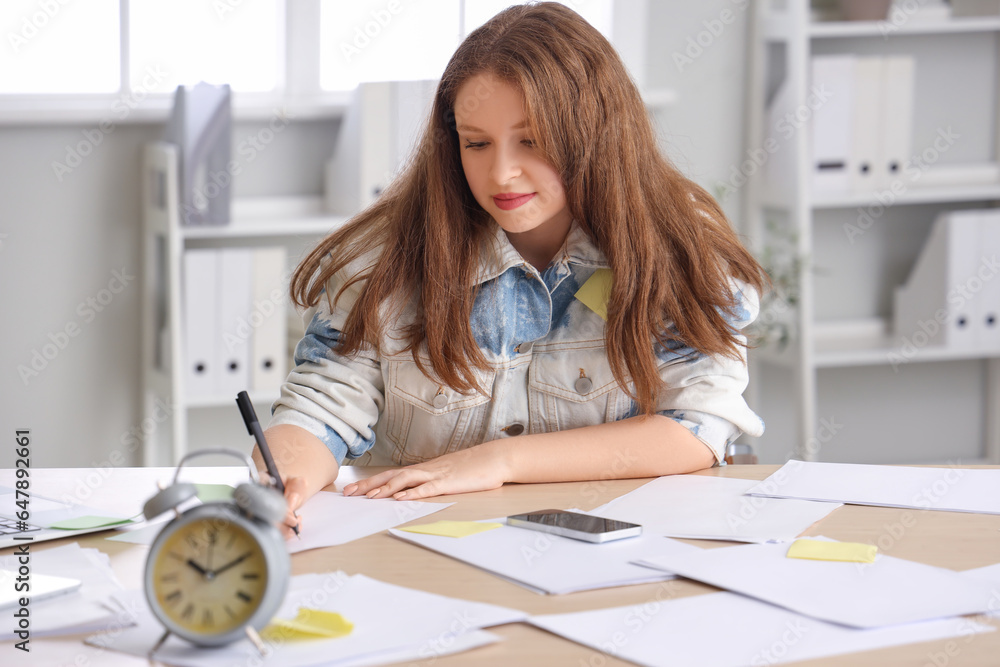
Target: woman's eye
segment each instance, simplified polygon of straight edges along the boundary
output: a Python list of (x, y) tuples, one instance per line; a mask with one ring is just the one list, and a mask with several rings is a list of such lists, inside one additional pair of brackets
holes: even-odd
[(480, 149), (486, 146), (488, 142), (479, 142), (467, 141), (464, 147), (468, 149)]
[(529, 147), (534, 147), (536, 142), (532, 139), (523, 139), (521, 143)]

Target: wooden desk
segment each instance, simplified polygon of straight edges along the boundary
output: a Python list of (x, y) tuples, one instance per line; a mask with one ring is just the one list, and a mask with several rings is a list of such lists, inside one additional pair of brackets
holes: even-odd
[[(713, 591), (711, 587), (689, 581), (673, 581), (553, 596), (538, 595), (480, 570), (382, 533), (340, 546), (305, 552), (292, 557), (293, 574), (342, 570), (350, 574), (361, 573), (386, 582), (445, 595), (508, 606), (533, 614), (560, 613), (649, 602)], [(853, 506), (841, 507), (805, 534), (878, 544), (882, 553), (958, 570), (980, 567), (1000, 561), (1000, 516)], [(638, 487), (649, 480), (614, 480), (591, 482), (507, 486), (492, 491), (437, 498), (431, 501), (453, 501), (457, 504), (420, 521), (444, 519), (464, 520), (489, 518), (544, 508), (595, 507)], [(488, 629), (507, 641), (464, 653), (412, 663), (421, 667), (471, 665), (570, 665), (576, 667), (595, 667), (632, 664), (565, 640), (523, 623)], [(912, 665), (916, 667), (997, 666), (1000, 662), (1000, 631), (799, 663), (813, 667)], [(114, 484), (79, 485), (92, 471), (76, 469), (34, 470), (34, 493), (57, 496), (79, 489), (89, 490), (85, 503), (136, 512), (153, 490), (153, 479), (170, 480), (174, 469), (113, 469)], [(30, 660), (8, 642), (0, 645), (0, 664), (87, 666), (149, 665), (147, 661), (82, 645), (81, 637), (52, 639), (32, 638)], [(125, 588), (140, 588), (147, 548), (104, 540), (102, 534), (80, 537), (80, 544), (108, 553), (116, 572)], [(760, 480), (776, 470), (778, 466), (729, 466), (700, 474)], [(337, 488), (382, 469), (347, 468), (342, 471)], [(11, 470), (0, 471), (0, 484), (11, 484)], [(33, 552), (66, 542), (62, 540), (34, 545)], [(693, 541), (701, 547), (714, 547), (729, 543)], [(120, 492), (126, 479), (131, 493)], [(720, 640), (725, 638), (726, 628), (718, 628)], [(123, 508), (123, 496), (130, 496), (129, 505)], [(990, 622), (1000, 629), (1000, 620)]]

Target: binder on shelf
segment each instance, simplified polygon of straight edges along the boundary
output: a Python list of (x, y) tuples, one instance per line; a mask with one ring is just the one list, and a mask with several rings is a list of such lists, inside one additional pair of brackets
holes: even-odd
[(873, 57), (857, 57), (855, 65), (854, 107), (852, 116), (853, 138), (851, 149), (851, 189), (855, 192), (871, 193), (884, 186), (882, 166), (884, 162), (881, 130), (883, 99), (885, 59), (878, 56)]
[(812, 129), (812, 186), (815, 193), (850, 193), (852, 183), (850, 157), (853, 141), (856, 57), (852, 55), (814, 56), (811, 61), (811, 88), (828, 91), (829, 98), (814, 110)]
[(979, 210), (945, 212), (938, 216), (905, 285), (897, 287), (895, 294), (895, 332), (918, 348), (930, 345), (956, 350), (979, 348), (976, 320), (983, 291), (973, 291), (968, 288), (981, 263), (980, 241), (981, 231)]
[(883, 149), (883, 160), (879, 177), (882, 181), (881, 187), (886, 188), (894, 181), (902, 177), (904, 168), (912, 152), (915, 62), (913, 56), (885, 56), (884, 60), (883, 75), (883, 97), (880, 133), (882, 137)]
[(343, 121), (333, 156), (326, 166), (326, 204), (329, 211), (336, 214), (353, 215), (371, 204), (390, 182), (403, 162), (407, 159), (421, 133), (431, 105), (436, 85), (436, 81), (393, 81), (362, 83), (357, 89)]
[(228, 84), (217, 86), (202, 82), (192, 86), (177, 86), (172, 110), (166, 126), (164, 140), (178, 145), (178, 161), (180, 220), (183, 225), (228, 224), (230, 220), (230, 188), (233, 176), (230, 172), (232, 120), (231, 105), (231, 91)]
[(1000, 209), (988, 209), (980, 211), (980, 239), (979, 248), (981, 257), (975, 263), (975, 267), (982, 267), (982, 272), (978, 276), (982, 282), (982, 292), (977, 302), (976, 325), (978, 329), (978, 341), (984, 350), (1000, 353), (1000, 277), (997, 270), (997, 263), (1000, 258)]
[(217, 289), (218, 307), (217, 311), (216, 366), (219, 370), (219, 379), (217, 390), (220, 395), (233, 395), (248, 388), (250, 376), (249, 369), (252, 330), (248, 321), (251, 309), (252, 249), (235, 247), (216, 250), (219, 270)]
[(218, 379), (216, 359), (216, 339), (218, 266), (215, 249), (187, 249), (183, 255), (183, 310), (184, 390), (188, 399), (217, 395)]
[(287, 373), (286, 349), (287, 341), (287, 286), (285, 277), (286, 251), (284, 247), (256, 248), (253, 253), (252, 299), (253, 307), (249, 320), (253, 330), (251, 349), (250, 387), (253, 391), (268, 394), (276, 393)]

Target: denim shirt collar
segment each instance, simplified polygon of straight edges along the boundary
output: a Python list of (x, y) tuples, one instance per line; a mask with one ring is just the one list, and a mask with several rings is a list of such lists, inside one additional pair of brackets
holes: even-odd
[[(538, 272), (527, 263), (510, 242), (502, 228), (495, 222), (491, 221), (492, 236), (488, 238), (481, 252), (481, 260), (474, 284), (479, 285), (496, 278), (511, 268), (521, 266), (533, 272)], [(581, 225), (574, 220), (562, 246), (550, 263), (549, 270), (559, 264), (565, 273), (570, 264), (598, 268), (610, 268), (602, 251), (594, 245)]]

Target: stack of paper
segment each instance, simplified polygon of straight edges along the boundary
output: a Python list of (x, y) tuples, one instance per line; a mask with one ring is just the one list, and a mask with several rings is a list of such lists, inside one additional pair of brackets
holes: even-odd
[[(652, 600), (640, 605), (565, 614), (533, 616), (528, 621), (536, 626), (614, 657), (653, 667), (740, 667), (786, 663), (957, 636), (967, 637), (975, 633), (993, 631), (992, 627), (961, 618), (946, 619), (871, 630), (856, 630), (813, 619), (744, 596), (722, 592), (670, 600)], [(734, 547), (715, 551), (741, 551), (749, 547)]]
[[(153, 655), (158, 662), (185, 667), (228, 667), (232, 665), (278, 665), (285, 667), (320, 664), (341, 666), (376, 665), (402, 661), (433, 660), (440, 656), (497, 641), (498, 637), (481, 631), (482, 628), (526, 620), (523, 612), (493, 605), (450, 598), (388, 584), (360, 575), (349, 576), (342, 572), (294, 576), (286, 598), (276, 617), (293, 620), (301, 607), (337, 613), (352, 626), (349, 633), (338, 638), (280, 642), (264, 640), (269, 653), (262, 658), (247, 639), (213, 650), (199, 649), (176, 637), (170, 637)], [(145, 657), (165, 631), (150, 613), (140, 590), (118, 596), (120, 603), (141, 608), (137, 626), (121, 632), (96, 635), (86, 639), (88, 644), (134, 655)]]
[(646, 532), (672, 537), (725, 540), (760, 543), (772, 541), (783, 542), (792, 540), (814, 523), (824, 518), (842, 504), (836, 503), (766, 498), (744, 495), (756, 482), (747, 480), (695, 475), (664, 476), (589, 512), (598, 516), (641, 524)]
[[(702, 551), (696, 547), (650, 534), (597, 544), (506, 525), (460, 538), (435, 535), (418, 534), (399, 530), (389, 530), (392, 535), (480, 568), (538, 593), (561, 594), (585, 590), (668, 580), (674, 575), (639, 566), (632, 562), (664, 553), (679, 554), (696, 553)], [(487, 523), (504, 523), (505, 519), (495, 519)]]
[(748, 490), (747, 494), (780, 498), (794, 498), (855, 504), (948, 511), (1000, 514), (1000, 470), (927, 467), (904, 467), (873, 465), (806, 462), (792, 460), (766, 479)]
[[(95, 549), (83, 549), (77, 542), (31, 553), (31, 574), (43, 574), (77, 579), (83, 582), (79, 590), (50, 599), (32, 602), (30, 606), (31, 637), (66, 635), (102, 630), (113, 625), (128, 625), (132, 623), (126, 610), (113, 603), (111, 598), (124, 589), (112, 569), (107, 555)], [(19, 565), (17, 553), (0, 557), (0, 569), (17, 570)], [(0, 631), (0, 641), (15, 638), (15, 623), (7, 623)]]
[(859, 628), (874, 628), (989, 611), (990, 592), (987, 587), (961, 573), (880, 554), (870, 564), (791, 558), (786, 557), (788, 544), (764, 544), (705, 550), (694, 554), (674, 553), (643, 559), (643, 564), (762, 600), (814, 618)]

